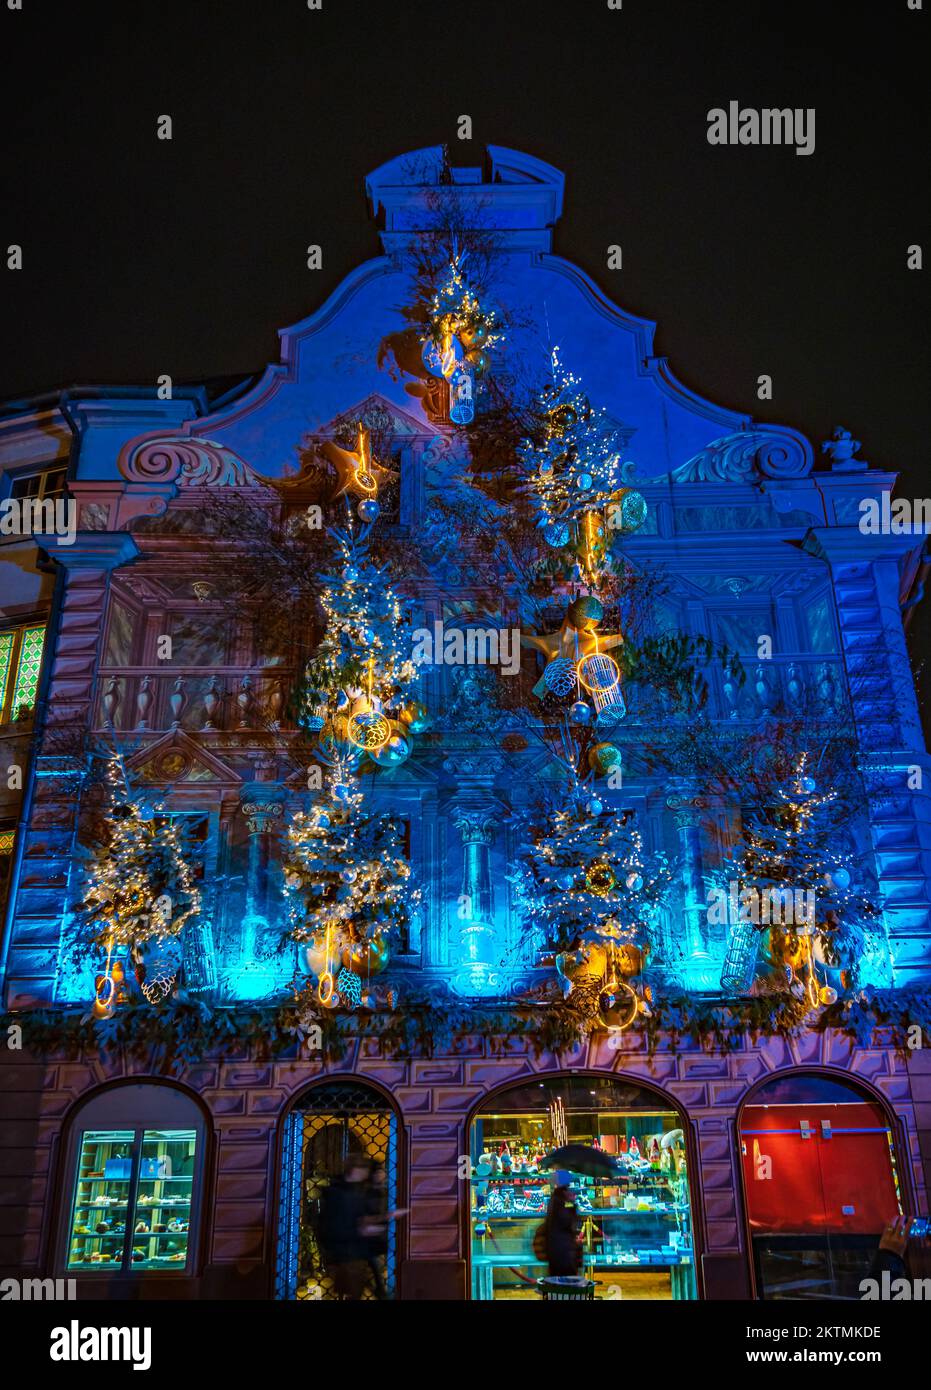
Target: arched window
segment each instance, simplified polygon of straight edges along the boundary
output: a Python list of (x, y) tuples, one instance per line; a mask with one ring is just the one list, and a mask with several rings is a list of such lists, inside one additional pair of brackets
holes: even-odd
[(203, 1113), (192, 1099), (174, 1086), (158, 1084), (118, 1084), (91, 1097), (74, 1115), (65, 1152), (65, 1202), (59, 1263), (70, 1274), (144, 1275), (191, 1272), (196, 1248), (201, 1200), (205, 1131)]
[(821, 1074), (791, 1074), (773, 1077), (753, 1094), (740, 1113), (739, 1134), (743, 1179), (757, 1293), (760, 1298), (860, 1298), (859, 1282), (868, 1276), (885, 1223), (903, 1210), (889, 1118), (880, 1102), (848, 1081)]
[(606, 1176), (586, 1176), (580, 1171), (571, 1173), (571, 1187), (581, 1241), (581, 1272), (595, 1281), (596, 1298), (690, 1299), (696, 1297), (695, 1262), (683, 1117), (659, 1093), (620, 1078), (575, 1074), (527, 1080), (485, 1101), (471, 1123), (471, 1195), (470, 1208), (472, 1295), (475, 1299), (537, 1298), (536, 1280), (549, 1269), (535, 1236), (543, 1222), (553, 1184), (550, 1171), (538, 1165), (552, 1151), (567, 1144), (577, 1145), (605, 1169)]
[[(275, 1297), (286, 1300), (331, 1301), (350, 1290), (364, 1299), (394, 1298), (397, 1266), (397, 1224), (392, 1220), (379, 1224), (378, 1215), (396, 1209), (399, 1168), (398, 1119), (392, 1103), (376, 1089), (352, 1078), (317, 1085), (303, 1095), (284, 1119)], [(373, 1219), (371, 1226), (363, 1220), (363, 1240), (354, 1210), (346, 1213), (347, 1231), (334, 1230), (334, 1190), (356, 1160), (365, 1184), (356, 1195)]]

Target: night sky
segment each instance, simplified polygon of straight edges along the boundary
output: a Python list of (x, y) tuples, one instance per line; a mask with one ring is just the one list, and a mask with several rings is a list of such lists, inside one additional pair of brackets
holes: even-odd
[[(323, 0), (322, 11), (308, 11), (305, 0), (137, 0), (119, 7), (88, 0), (24, 0), (21, 13), (0, 0), (3, 166), (0, 211), (1, 400), (77, 383), (151, 384), (163, 372), (184, 383), (251, 374), (278, 357), (277, 330), (315, 310), (349, 270), (379, 250), (362, 191), (364, 174), (399, 152), (449, 141), (454, 164), (478, 163), (485, 141), (531, 152), (567, 172), (567, 198), (555, 245), (625, 307), (658, 322), (657, 346), (686, 385), (728, 406), (800, 428), (817, 447), (842, 422), (863, 442), (862, 457), (902, 472), (899, 492), (915, 498), (929, 491), (927, 274), (906, 269), (906, 247), (931, 241), (922, 199), (927, 183), (927, 127), (923, 107), (931, 5), (913, 13), (905, 0), (625, 0), (619, 13), (602, 0), (478, 0), (456, 5), (429, 0)], [(816, 107), (816, 150), (806, 159), (785, 148), (712, 147), (706, 141), (707, 111), (734, 99), (747, 106)], [(310, 241), (323, 245), (324, 271), (307, 271), (304, 250)], [(755, 379), (763, 372), (774, 377), (774, 401), (758, 402)], [(23, 272), (5, 269), (8, 244), (23, 245)], [(624, 270), (606, 270), (606, 247), (623, 246)], [(456, 140), (456, 117), (473, 118), (474, 142)], [(173, 117), (173, 141), (155, 139), (160, 114)], [(931, 629), (931, 611), (914, 623), (919, 643)]]

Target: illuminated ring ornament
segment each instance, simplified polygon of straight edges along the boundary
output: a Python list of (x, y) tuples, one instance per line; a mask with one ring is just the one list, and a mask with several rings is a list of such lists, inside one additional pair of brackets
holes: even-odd
[(109, 1008), (113, 1005), (116, 988), (115, 981), (109, 973), (103, 976), (101, 982), (95, 991), (95, 999), (98, 1005), (102, 1008)]
[(629, 1027), (637, 1016), (640, 1008), (640, 1001), (634, 989), (624, 981), (615, 981), (613, 992), (616, 997), (616, 1004), (612, 1007), (605, 1009), (599, 1001), (598, 1019), (600, 1026), (610, 1033), (622, 1032)]
[(596, 652), (583, 657), (579, 661), (576, 668), (578, 680), (585, 689), (593, 693), (605, 694), (619, 684), (620, 668), (613, 658), (605, 654)]
[(335, 977), (330, 970), (321, 975), (318, 986), (318, 998), (320, 1003), (326, 1006), (331, 1004), (334, 1000), (335, 992)]
[(390, 739), (392, 732), (388, 719), (377, 710), (370, 710), (351, 715), (347, 725), (347, 736), (355, 746), (369, 752), (382, 748)]

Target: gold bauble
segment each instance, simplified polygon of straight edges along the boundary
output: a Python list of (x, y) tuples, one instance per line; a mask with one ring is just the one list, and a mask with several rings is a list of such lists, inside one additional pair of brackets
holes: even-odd
[(833, 987), (825, 985), (821, 988), (819, 994), (820, 1003), (825, 1006), (833, 1005), (837, 1001), (838, 995), (837, 991)]
[(374, 937), (364, 942), (350, 944), (343, 948), (341, 955), (342, 966), (354, 974), (364, 977), (380, 974), (387, 967), (390, 957), (390, 950), (386, 939), (382, 937)]
[(589, 866), (586, 872), (585, 883), (589, 892), (599, 895), (608, 895), (617, 884), (616, 876), (610, 865), (603, 861), (597, 861)]

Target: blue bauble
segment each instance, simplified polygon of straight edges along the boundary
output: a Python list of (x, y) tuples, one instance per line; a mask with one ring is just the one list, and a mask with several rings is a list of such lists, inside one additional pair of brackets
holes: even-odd
[(380, 506), (376, 499), (364, 499), (358, 505), (357, 510), (359, 518), (364, 524), (369, 524), (377, 520), (380, 513)]
[(831, 877), (834, 885), (839, 889), (843, 891), (849, 888), (851, 880), (850, 872), (846, 868), (840, 867), (832, 872)]
[(564, 891), (570, 891), (574, 886), (575, 880), (574, 875), (570, 872), (564, 872), (557, 877), (557, 886)]
[(543, 536), (546, 544), (553, 548), (561, 548), (567, 545), (569, 541), (569, 527), (567, 523), (562, 521), (550, 521), (543, 529)]
[(575, 482), (576, 487), (581, 491), (589, 491), (593, 486), (593, 478), (591, 474), (586, 472), (581, 472), (576, 475)]
[(803, 793), (810, 794), (816, 790), (816, 782), (814, 778), (808, 776), (800, 778), (799, 787)]
[(584, 701), (577, 701), (570, 706), (568, 713), (568, 717), (571, 724), (579, 727), (587, 725), (591, 723), (592, 715), (592, 708)]
[(586, 810), (589, 815), (595, 816), (600, 815), (603, 809), (603, 804), (598, 798), (591, 798), (586, 805)]

